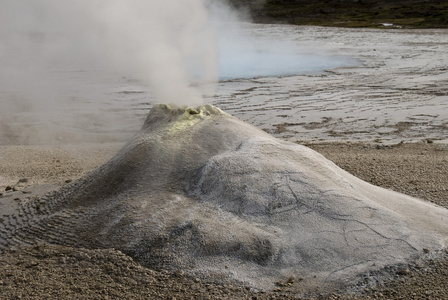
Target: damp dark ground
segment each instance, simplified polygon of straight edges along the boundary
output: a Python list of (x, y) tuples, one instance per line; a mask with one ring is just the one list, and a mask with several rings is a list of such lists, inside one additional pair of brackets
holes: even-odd
[(286, 23), (300, 25), (334, 26), (343, 27), (365, 27), (382, 28), (386, 27), (397, 28), (448, 28), (448, 4), (446, 1), (424, 0), (381, 0), (377, 1), (371, 0), (319, 0), (315, 1), (309, 0), (268, 0), (264, 1), (244, 0), (230, 0), (230, 2), (240, 9), (245, 8), (249, 10), (252, 17), (256, 22), (265, 23)]

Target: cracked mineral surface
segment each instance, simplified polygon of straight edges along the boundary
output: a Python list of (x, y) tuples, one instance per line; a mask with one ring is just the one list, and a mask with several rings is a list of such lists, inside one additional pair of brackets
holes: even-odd
[(10, 213), (3, 216), (0, 225), (0, 248), (45, 242), (67, 246), (90, 248), (115, 248), (129, 255), (142, 264), (156, 269), (179, 270), (202, 279), (226, 282), (239, 281), (257, 288), (270, 289), (281, 278), (297, 276), (313, 284), (339, 286), (351, 283), (357, 274), (412, 260), (429, 251), (441, 249), (446, 246), (448, 234), (448, 210), (433, 204), (369, 184), (351, 175), (309, 148), (281, 140), (212, 106), (207, 105), (195, 109), (156, 104), (151, 110), (141, 130), (107, 163), (78, 180), (45, 196), (25, 198), (10, 196), (15, 201)]

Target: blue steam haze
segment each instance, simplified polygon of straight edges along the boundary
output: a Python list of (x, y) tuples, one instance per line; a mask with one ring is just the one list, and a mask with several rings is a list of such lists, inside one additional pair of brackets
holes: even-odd
[(219, 79), (222, 80), (244, 78), (285, 76), (320, 73), (328, 69), (361, 65), (361, 61), (352, 57), (323, 51), (315, 46), (310, 46), (311, 42), (304, 40), (295, 40), (300, 36), (300, 32), (296, 31), (291, 31), (292, 27), (280, 27), (276, 26), (260, 27), (256, 25), (244, 25), (220, 31), (219, 44)]
[(329, 55), (298, 54), (288, 53), (290, 54), (266, 52), (248, 52), (242, 51), (238, 52), (234, 51), (230, 56), (221, 56), (219, 63), (219, 76), (220, 80), (236, 79), (241, 78), (268, 77), (285, 76), (303, 74), (310, 74), (323, 72), (324, 70), (341, 67), (355, 66), (360, 64), (359, 60), (350, 57)]

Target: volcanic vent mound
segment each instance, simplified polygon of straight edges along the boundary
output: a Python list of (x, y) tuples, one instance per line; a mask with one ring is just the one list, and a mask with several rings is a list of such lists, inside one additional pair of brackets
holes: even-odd
[(306, 147), (282, 141), (212, 106), (202, 106), (196, 109), (158, 105), (152, 108), (140, 132), (108, 162), (88, 175), (56, 192), (38, 200), (23, 203), (18, 213), (27, 217), (10, 216), (2, 221), (9, 232), (0, 239), (2, 249), (17, 243), (32, 244), (40, 241), (71, 246), (91, 248), (114, 248), (125, 252), (143, 265), (159, 269), (182, 270), (195, 276), (211, 279), (243, 281), (258, 288), (269, 288), (279, 279), (294, 275), (319, 281), (345, 284), (359, 273), (391, 264), (402, 263), (417, 256), (425, 249), (440, 249), (446, 246), (448, 230), (448, 211), (432, 204), (371, 185), (349, 174), (316, 152)]

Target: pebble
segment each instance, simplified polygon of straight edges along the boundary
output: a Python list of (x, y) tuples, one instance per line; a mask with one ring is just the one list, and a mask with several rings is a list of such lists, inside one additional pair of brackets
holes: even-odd
[(296, 277), (297, 276), (293, 275), (289, 277), (287, 281), (287, 283), (290, 283), (291, 284), (295, 282), (296, 281)]
[(398, 269), (397, 274), (402, 275), (406, 275), (410, 274), (411, 271), (407, 268), (403, 268), (399, 270)]

